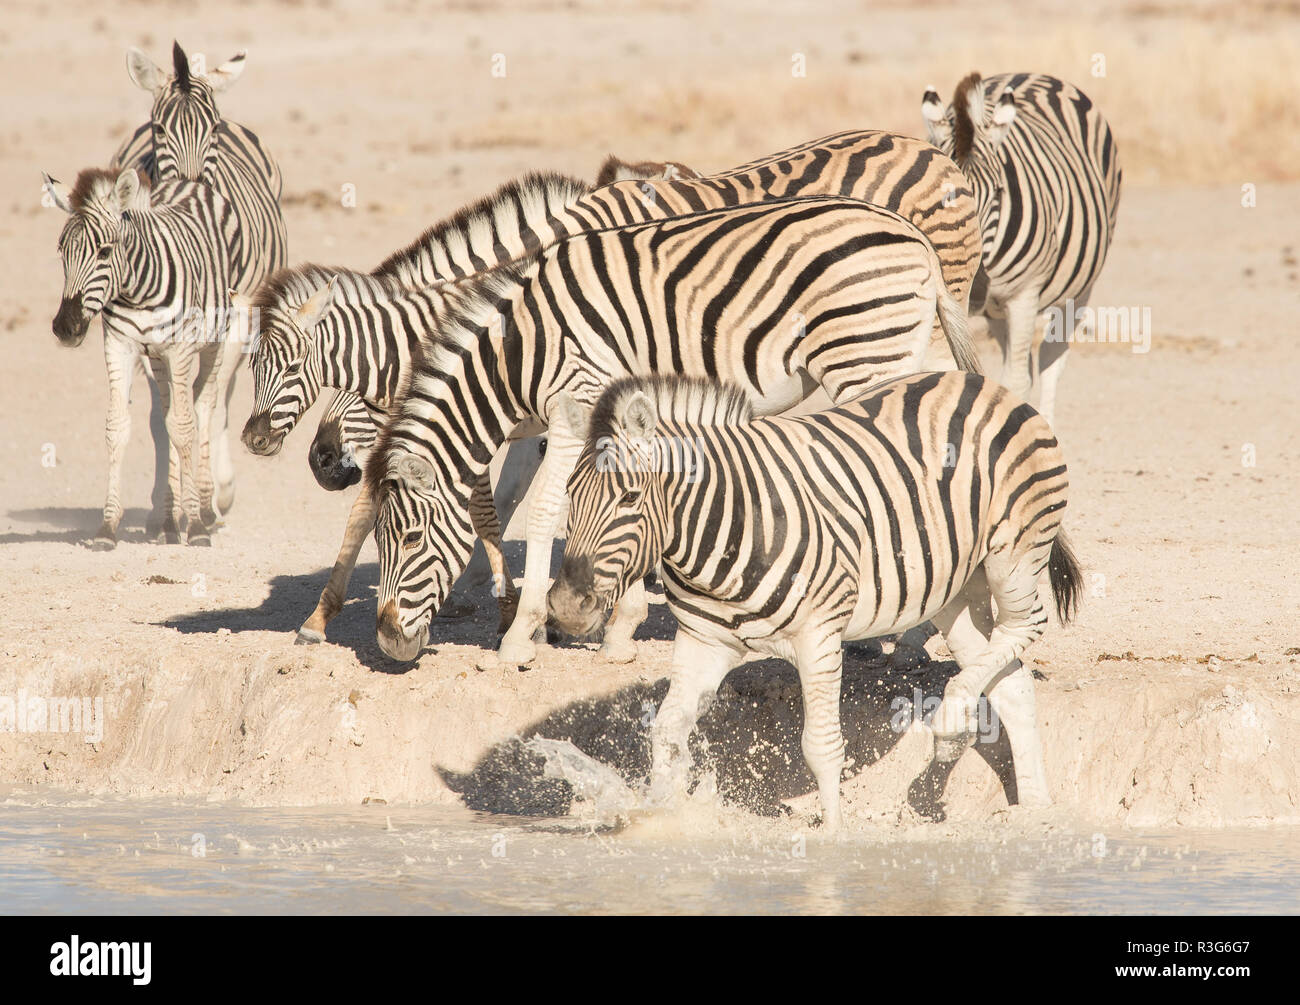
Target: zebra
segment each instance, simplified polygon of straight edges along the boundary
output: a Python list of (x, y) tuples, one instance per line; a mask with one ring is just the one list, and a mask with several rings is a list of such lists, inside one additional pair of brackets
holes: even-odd
[[(280, 168), (251, 130), (220, 115), (214, 97), (236, 82), (244, 70), (246, 54), (242, 51), (218, 67), (197, 73), (179, 43), (173, 42), (173, 72), (168, 74), (138, 48), (127, 49), (127, 69), (132, 82), (153, 96), (151, 119), (137, 128), (116, 153), (110, 166), (114, 170), (136, 166), (154, 182), (173, 180), (203, 181), (229, 201), (236, 225), (230, 234), (231, 287), (250, 296), (265, 277), (287, 263), (287, 236), (280, 205), (282, 182)], [(220, 512), (229, 512), (234, 500), (234, 473), (227, 436), (229, 405), (234, 391), (235, 375), (246, 347), (230, 338), (222, 363), (224, 395), (218, 403), (214, 425), (213, 454)]]
[[(560, 403), (588, 410), (611, 379), (633, 373), (674, 372), (741, 381), (764, 413), (784, 411), (820, 387), (836, 402), (864, 393), (872, 383), (921, 368), (937, 312), (959, 366), (977, 370), (961, 306), (946, 292), (937, 253), (923, 234), (899, 215), (854, 199), (801, 196), (580, 233), (532, 256), (461, 283), (456, 310), (439, 320), (435, 339), (421, 344), (407, 387), (367, 464), (366, 480), (377, 493), (376, 535), (381, 571), (377, 633), (381, 649), (398, 661), (415, 659), (427, 638), (429, 622), (470, 553), (473, 527), (465, 515), (474, 488), (495, 451), (517, 425), (530, 419), (546, 425), (550, 436), (540, 486), (529, 506), (525, 579), (517, 613), (498, 650), (505, 664), (525, 664), (534, 657), (533, 633), (543, 625), (551, 543), (564, 499), (564, 481), (576, 460), (585, 432)], [(636, 657), (630, 634), (646, 615), (644, 593), (631, 592), (605, 630), (604, 653), (613, 660)]]
[[(959, 168), (927, 142), (884, 131), (853, 130), (813, 140), (706, 178), (679, 162), (627, 162), (611, 155), (602, 166), (594, 187), (570, 176), (530, 173), (458, 213), (382, 263), (378, 271), (391, 273), (412, 287), (463, 277), (501, 262), (537, 252), (563, 238), (588, 230), (659, 219), (696, 211), (800, 195), (841, 195), (876, 204), (906, 217), (932, 241), (942, 262), (945, 285), (964, 307), (980, 260), (975, 201)], [(353, 397), (334, 401), (322, 419), (309, 457), (319, 483), (347, 484), (353, 472), (315, 466), (354, 454), (361, 447), (342, 438), (343, 427), (357, 428), (365, 422), (364, 407)]]
[[(1109, 125), (1090, 99), (1071, 84), (1043, 74), (1003, 74), (984, 79), (972, 72), (957, 85), (951, 105), (944, 108), (933, 86), (923, 94), (922, 113), (932, 142), (955, 160), (969, 180), (978, 203), (982, 250), (982, 280), (988, 284), (980, 309), (989, 316), (991, 330), (1004, 348), (1004, 384), (1016, 395), (1027, 398), (1031, 388), (1030, 359), (1036, 318), (1041, 312), (1070, 300), (1085, 305), (1104, 262), (1115, 228), (1122, 177), (1117, 147)], [(1052, 422), (1057, 389), (1072, 332), (1049, 332), (1040, 351), (1040, 412)]]
[(181, 513), (187, 521), (187, 543), (207, 546), (216, 518), (209, 453), (212, 418), (223, 389), (221, 361), (228, 317), (226, 298), (231, 268), (228, 250), (235, 221), (228, 202), (203, 183), (172, 181), (152, 186), (133, 167), (116, 172), (90, 168), (80, 173), (72, 190), (45, 174), (44, 187), (55, 205), (70, 215), (58, 242), (65, 275), (61, 304), (51, 327), (62, 345), (80, 346), (95, 315), (101, 315), (110, 392), (106, 432), (109, 454), (108, 486), (102, 524), (91, 545), (99, 551), (115, 548), (121, 514), (121, 467), (130, 432), (129, 397), (131, 378), (145, 356), (161, 398), (169, 442), (168, 490), (149, 521), (149, 534), (179, 542)]
[(902, 376), (845, 405), (812, 414), (758, 418), (743, 388), (678, 377), (629, 378), (613, 383), (597, 402), (581, 457), (569, 481), (570, 503), (565, 556), (548, 598), (549, 613), (561, 627), (581, 635), (643, 574), (660, 562), (667, 602), (678, 623), (669, 690), (651, 725), (651, 799), (668, 800), (685, 791), (689, 739), (701, 707), (732, 668), (759, 655), (792, 661), (799, 673), (804, 704), (803, 753), (817, 784), (827, 830), (840, 827), (839, 785), (845, 757), (840, 718), (842, 639), (873, 637), (934, 619), (959, 665), (932, 720), (935, 763), (951, 764), (974, 739), (978, 699), (985, 693), (1009, 733), (1019, 803), (1038, 806), (1051, 802), (1035, 714), (1033, 679), (1019, 656), (1044, 633), (1047, 617), (1036, 586), (1046, 565), (1060, 621), (1067, 624), (1083, 587), (1080, 569), (1061, 528), (1069, 481), (1062, 452), (1046, 420), (998, 385), (975, 374), (947, 372)]

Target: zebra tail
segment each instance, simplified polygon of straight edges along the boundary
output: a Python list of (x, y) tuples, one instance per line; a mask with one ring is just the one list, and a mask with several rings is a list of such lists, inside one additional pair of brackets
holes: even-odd
[(970, 335), (966, 311), (949, 292), (941, 277), (937, 278), (938, 294), (938, 311), (940, 324), (946, 337), (955, 362), (958, 369), (982, 375), (982, 370), (975, 347)]
[(1068, 624), (1074, 614), (1078, 612), (1083, 586), (1082, 570), (1063, 531), (1057, 534), (1050, 551), (1048, 566), (1050, 583), (1059, 619), (1062, 625)]

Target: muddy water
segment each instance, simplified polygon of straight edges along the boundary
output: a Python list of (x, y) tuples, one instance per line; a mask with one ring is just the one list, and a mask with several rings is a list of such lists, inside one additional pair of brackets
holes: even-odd
[(167, 801), (60, 799), (14, 792), (0, 803), (0, 912), (190, 912), (213, 913), (308, 912), (620, 912), (1139, 913), (1296, 912), (1300, 905), (1300, 829), (1099, 833), (1042, 822), (997, 818), (972, 830), (933, 825), (860, 826), (838, 841), (828, 841), (788, 820), (764, 820), (707, 806), (640, 816), (617, 826), (581, 819), (541, 820), (485, 815), (448, 807), (260, 809)]

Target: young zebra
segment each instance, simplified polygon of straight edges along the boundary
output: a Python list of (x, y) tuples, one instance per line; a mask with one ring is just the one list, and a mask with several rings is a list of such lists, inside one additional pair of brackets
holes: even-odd
[(56, 205), (71, 215), (58, 240), (65, 276), (61, 305), (51, 327), (62, 345), (80, 345), (94, 316), (101, 314), (110, 391), (106, 431), (109, 453), (109, 476), (103, 523), (92, 544), (96, 549), (113, 549), (122, 512), (120, 496), (121, 467), (130, 432), (129, 397), (131, 379), (142, 356), (147, 357), (162, 400), (170, 443), (169, 490), (149, 522), (150, 533), (178, 542), (180, 527), (177, 499), (188, 522), (188, 543), (207, 546), (215, 519), (209, 448), (213, 412), (222, 391), (220, 364), (227, 320), (226, 291), (230, 281), (229, 241), (235, 224), (228, 202), (202, 183), (172, 181), (150, 188), (132, 167), (117, 173), (93, 169), (81, 172), (72, 190), (46, 175), (44, 185)]
[(637, 378), (615, 382), (601, 398), (570, 486), (568, 536), (563, 564), (547, 599), (551, 615), (561, 628), (584, 634), (638, 578), (661, 562), (667, 601), (678, 622), (669, 691), (652, 724), (652, 792), (656, 798), (685, 792), (689, 739), (701, 707), (732, 668), (758, 654), (788, 659), (799, 671), (804, 703), (803, 752), (816, 781), (828, 831), (840, 825), (839, 784), (845, 756), (839, 714), (842, 640), (877, 636), (934, 619), (960, 666), (932, 720), (936, 761), (954, 761), (975, 736), (977, 700), (986, 693), (1009, 735), (1020, 803), (1050, 802), (1036, 720), (1032, 678), (1018, 657), (1042, 635), (1047, 620), (1036, 585), (1046, 565), (1060, 620), (1066, 623), (1082, 589), (1080, 572), (1060, 528), (1068, 488), (1063, 454), (1043, 417), (992, 382), (972, 374), (948, 372), (901, 377), (844, 406), (796, 417), (757, 418), (740, 388), (677, 378)]
[[(1003, 383), (1018, 396), (1027, 397), (1031, 388), (1030, 359), (1036, 319), (1041, 312), (1073, 299), (1077, 311), (1086, 303), (1104, 262), (1114, 232), (1122, 178), (1116, 144), (1108, 124), (1087, 96), (1066, 82), (1041, 74), (1005, 74), (983, 79), (974, 72), (958, 83), (951, 106), (944, 108), (934, 88), (926, 90), (921, 108), (932, 141), (955, 160), (969, 179), (979, 205), (983, 272), (988, 284), (982, 308), (1004, 350)], [(1050, 332), (1040, 351), (1040, 411), (1051, 423), (1059, 380), (1073, 332)]]
[[(578, 234), (518, 263), (479, 276), (462, 286), (458, 311), (439, 320), (437, 341), (420, 345), (409, 386), (367, 465), (367, 481), (379, 492), (376, 532), (381, 564), (379, 644), (395, 660), (413, 660), (423, 646), (430, 620), (468, 556), (474, 538), (466, 514), (473, 488), (508, 433), (528, 418), (548, 424), (550, 436), (539, 491), (529, 505), (525, 580), (518, 613), (499, 650), (507, 664), (528, 663), (534, 656), (533, 634), (544, 622), (551, 544), (570, 472), (586, 435), (558, 406), (560, 401), (589, 409), (612, 378), (665, 371), (741, 382), (763, 412), (783, 412), (820, 386), (834, 402), (860, 395), (873, 383), (921, 368), (937, 312), (959, 365), (976, 367), (962, 309), (944, 289), (940, 263), (926, 236), (894, 213), (853, 200), (796, 197)], [(645, 595), (633, 590), (605, 630), (605, 653), (614, 659), (633, 659), (632, 632), (645, 615)]]
[[(250, 296), (264, 278), (287, 262), (287, 236), (279, 203), (282, 187), (280, 168), (249, 129), (221, 117), (214, 98), (243, 74), (245, 55), (242, 51), (221, 66), (197, 73), (178, 43), (173, 44), (173, 72), (169, 75), (138, 49), (128, 48), (127, 67), (131, 81), (154, 97), (150, 121), (141, 125), (116, 153), (111, 168), (137, 167), (153, 181), (187, 180), (205, 182), (229, 202), (236, 225), (230, 232), (231, 287)], [(228, 512), (234, 501), (234, 471), (227, 434), (229, 403), (234, 391), (236, 373), (246, 347), (230, 338), (222, 363), (223, 396), (219, 399), (214, 420), (213, 454), (220, 512)]]

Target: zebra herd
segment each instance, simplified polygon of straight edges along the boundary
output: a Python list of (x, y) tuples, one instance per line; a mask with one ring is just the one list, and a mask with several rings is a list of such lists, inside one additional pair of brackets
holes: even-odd
[[(1078, 605), (1081, 572), (1061, 531), (1067, 469), (1050, 423), (1069, 338), (1046, 339), (1032, 367), (1035, 319), (1068, 297), (1086, 301), (1113, 235), (1121, 179), (1114, 139), (1098, 110), (1073, 86), (1044, 74), (968, 75), (946, 108), (931, 88), (921, 104), (931, 143), (883, 131), (844, 131), (708, 177), (676, 163), (606, 161), (595, 184), (554, 174), (526, 174), (434, 226), (369, 272), (310, 264), (287, 268), (278, 169), (249, 130), (220, 118), (213, 96), (240, 75), (244, 54), (206, 72), (175, 45), (170, 75), (132, 49), (129, 76), (154, 96), (153, 112), (105, 170), (83, 171), (72, 190), (46, 177), (51, 199), (71, 216), (60, 239), (66, 281), (54, 333), (76, 345), (96, 312), (102, 315), (110, 383), (108, 500), (96, 545), (115, 543), (130, 377), (145, 358), (158, 390), (154, 440), (169, 477), (156, 483), (151, 532), (201, 545), (234, 499), (224, 413), (239, 356), (251, 350), (255, 402), (241, 439), (254, 454), (272, 455), (325, 388), (333, 390), (309, 457), (319, 483), (334, 489), (361, 482), (330, 579), (297, 640), (318, 643), (342, 605), (361, 544), (373, 532), (379, 551), (377, 642), (393, 660), (415, 660), (480, 540), (499, 608), (499, 664), (529, 664), (545, 625), (583, 636), (603, 631), (602, 651), (610, 660), (635, 660), (634, 632), (648, 612), (643, 578), (658, 568), (677, 627), (669, 692), (651, 727), (651, 794), (673, 799), (687, 786), (687, 744), (702, 703), (732, 667), (761, 652), (795, 663), (805, 695), (804, 753), (819, 787), (827, 829), (836, 828), (843, 753), (839, 711), (842, 642), (913, 630), (898, 645), (924, 645), (916, 627), (933, 620), (960, 666), (932, 720), (935, 761), (952, 762), (975, 736), (975, 703), (986, 695), (1009, 732), (1020, 802), (1048, 800), (1031, 677), (1019, 658), (1047, 624), (1036, 583), (1045, 566), (1061, 621)], [(534, 470), (522, 590), (517, 593), (500, 536)], [(985, 313), (1003, 349), (1003, 387), (980, 376), (967, 312)], [(551, 583), (550, 548), (568, 502), (564, 563)], [(512, 451), (495, 496), (488, 469), (504, 447)], [(545, 456), (524, 439), (546, 432)], [(1022, 400), (1038, 385), (1038, 410)]]

